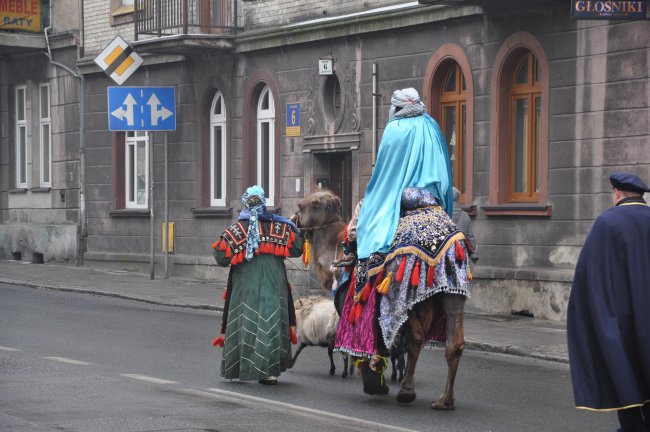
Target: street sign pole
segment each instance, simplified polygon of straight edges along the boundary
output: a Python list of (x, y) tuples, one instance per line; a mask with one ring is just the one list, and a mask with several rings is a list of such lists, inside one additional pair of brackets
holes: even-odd
[(150, 175), (149, 173), (150, 181), (150, 238), (150, 279), (153, 280), (155, 276), (155, 268), (154, 245), (154, 133), (150, 132), (149, 150), (150, 156), (149, 167), (150, 165)]
[(164, 220), (165, 224), (164, 235), (165, 240), (164, 241), (165, 246), (164, 251), (164, 278), (169, 279), (169, 270), (168, 266), (169, 250), (170, 246), (169, 241), (169, 223), (168, 212), (169, 208), (168, 193), (168, 133), (164, 131)]

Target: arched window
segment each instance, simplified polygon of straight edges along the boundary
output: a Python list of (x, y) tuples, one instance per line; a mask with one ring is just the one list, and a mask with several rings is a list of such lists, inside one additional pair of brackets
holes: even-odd
[(521, 53), (514, 69), (513, 79), (510, 89), (510, 169), (509, 194), (511, 202), (537, 202), (540, 188), (540, 180), (539, 153), (541, 137), (541, 97), (539, 65), (535, 56), (529, 51)]
[(217, 92), (213, 99), (210, 110), (210, 206), (226, 206), (226, 173), (227, 169), (226, 158), (226, 109), (223, 96), (221, 92)]
[(265, 86), (261, 91), (257, 107), (257, 132), (256, 139), (257, 183), (263, 187), (266, 193), (267, 206), (271, 207), (275, 206), (275, 118), (275, 109), (273, 96), (268, 86)]
[(440, 46), (434, 53), (429, 61), (424, 82), (423, 97), (425, 104), (430, 110), (432, 117), (439, 123), (448, 144), (453, 180), (453, 185), (461, 192), (459, 202), (469, 208), (473, 208), (473, 153), (474, 117), (473, 108), (474, 94), (472, 70), (463, 48), (455, 44), (448, 43)]
[(492, 76), (491, 90), (490, 185), (490, 206), (484, 209), (487, 215), (512, 215), (551, 216), (551, 208), (548, 204), (548, 136), (549, 106), (549, 85), (548, 60), (541, 44), (532, 34), (525, 32), (518, 32), (506, 38), (496, 56)]
[(452, 172), (453, 184), (461, 193), (461, 202), (464, 202), (465, 184), (465, 177), (464, 162), (466, 158), (466, 147), (467, 113), (466, 92), (467, 88), (465, 79), (459, 64), (451, 61), (448, 64), (448, 69), (441, 83), (440, 96), (440, 124), (447, 141)]

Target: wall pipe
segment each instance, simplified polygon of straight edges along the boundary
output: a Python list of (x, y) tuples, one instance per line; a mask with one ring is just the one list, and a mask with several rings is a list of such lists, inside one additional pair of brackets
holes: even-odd
[(373, 62), (372, 67), (372, 160), (372, 166), (374, 166), (376, 162), (377, 148), (377, 140), (378, 136), (377, 131), (377, 98), (378, 94), (377, 83), (377, 64)]

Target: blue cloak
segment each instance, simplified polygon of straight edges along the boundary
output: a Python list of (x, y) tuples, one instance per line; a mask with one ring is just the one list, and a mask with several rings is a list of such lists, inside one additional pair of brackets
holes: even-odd
[(431, 192), (447, 213), (451, 214), (453, 207), (451, 173), (447, 145), (441, 130), (436, 121), (426, 113), (419, 116), (395, 119), (387, 124), (381, 141), (376, 164), (366, 191), (357, 226), (357, 256), (362, 259), (378, 251), (385, 252), (395, 236), (399, 218), (402, 192), (406, 187), (418, 187), (426, 189)]
[(650, 401), (650, 209), (642, 199), (627, 199), (625, 203), (604, 212), (595, 222), (587, 238), (577, 263), (568, 309), (567, 330), (571, 373), (576, 406), (583, 409), (602, 410), (623, 409), (641, 405)]

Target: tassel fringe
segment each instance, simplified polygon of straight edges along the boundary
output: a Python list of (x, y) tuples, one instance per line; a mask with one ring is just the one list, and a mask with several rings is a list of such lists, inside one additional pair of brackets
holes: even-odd
[(221, 335), (213, 340), (212, 345), (214, 347), (218, 346), (222, 348), (223, 348), (225, 340), (223, 335)]
[(403, 256), (398, 269), (396, 277), (396, 281), (400, 283), (402, 282), (405, 270), (406, 264), (406, 256)]
[(388, 293), (391, 282), (392, 282), (393, 274), (391, 271), (376, 288), (377, 292), (383, 295), (385, 295)]

